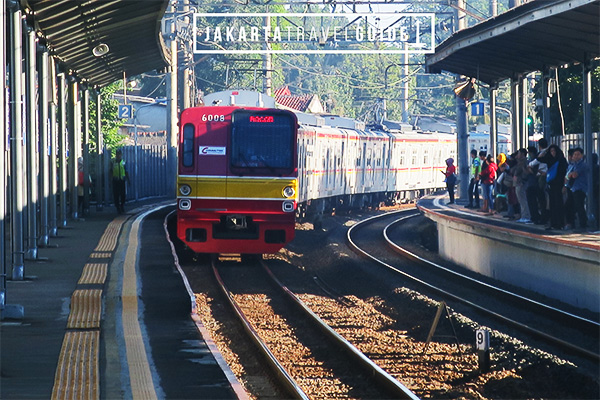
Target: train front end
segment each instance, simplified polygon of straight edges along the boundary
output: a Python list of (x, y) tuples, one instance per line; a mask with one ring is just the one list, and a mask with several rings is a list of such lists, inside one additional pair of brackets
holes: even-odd
[(177, 191), (177, 236), (196, 253), (239, 254), (258, 254), (275, 253), (295, 237), (295, 213), (297, 205), (297, 132), (298, 124), (294, 114), (284, 110), (227, 106), (189, 108), (183, 111), (180, 119), (179, 160)]

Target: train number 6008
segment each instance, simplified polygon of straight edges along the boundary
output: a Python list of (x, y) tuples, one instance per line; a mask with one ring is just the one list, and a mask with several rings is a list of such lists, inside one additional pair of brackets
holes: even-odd
[(202, 117), (202, 121), (206, 122), (207, 121), (225, 121), (225, 115), (220, 115), (204, 114)]

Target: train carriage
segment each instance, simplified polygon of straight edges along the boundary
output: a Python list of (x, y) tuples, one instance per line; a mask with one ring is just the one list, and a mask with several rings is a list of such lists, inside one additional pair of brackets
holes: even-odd
[(180, 125), (177, 232), (180, 239), (196, 252), (205, 253), (232, 253), (255, 254), (276, 252), (294, 237), (294, 227), (297, 196), (297, 119), (293, 113), (283, 110), (228, 106), (210, 106), (186, 109), (181, 114)]

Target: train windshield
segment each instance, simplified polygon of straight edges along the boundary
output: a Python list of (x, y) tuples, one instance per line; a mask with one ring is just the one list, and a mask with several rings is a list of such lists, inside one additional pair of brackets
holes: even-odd
[(284, 111), (274, 110), (263, 111), (237, 110), (233, 112), (232, 121), (231, 150), (230, 160), (231, 166), (235, 168), (244, 168), (251, 169), (266, 168), (270, 170), (277, 169), (293, 169), (296, 122), (292, 114)]

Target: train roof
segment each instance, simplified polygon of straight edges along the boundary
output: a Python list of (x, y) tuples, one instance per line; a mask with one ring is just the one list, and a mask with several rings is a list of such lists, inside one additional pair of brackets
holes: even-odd
[(241, 106), (256, 107), (275, 108), (275, 99), (272, 97), (259, 92), (243, 90), (229, 90), (227, 91), (223, 91), (210, 94), (204, 96), (204, 104), (207, 106), (215, 105), (224, 106)]

